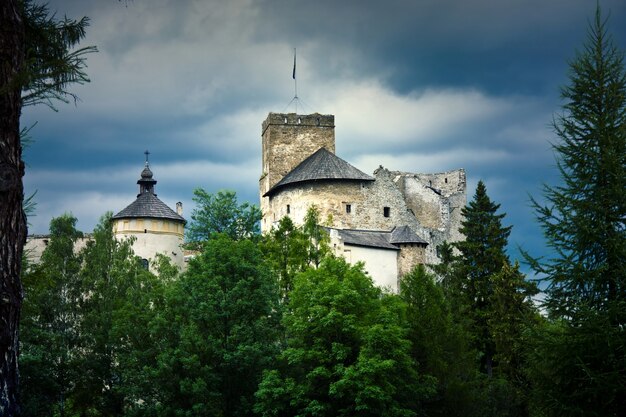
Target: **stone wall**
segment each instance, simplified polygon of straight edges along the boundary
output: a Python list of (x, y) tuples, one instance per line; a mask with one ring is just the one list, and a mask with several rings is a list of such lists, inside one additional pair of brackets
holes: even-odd
[(334, 115), (323, 115), (316, 113), (308, 115), (298, 115), (294, 113), (285, 114), (279, 113), (270, 113), (262, 125), (262, 172), (260, 180), (261, 210), (265, 211), (268, 199), (262, 196), (289, 172), (305, 159), (322, 147), (333, 153), (335, 153)]
[[(29, 261), (36, 264), (40, 261), (43, 252), (48, 245), (50, 239), (50, 235), (28, 235), (24, 249), (25, 255)], [(90, 234), (84, 234), (83, 238), (77, 239), (74, 248), (75, 253), (77, 253), (83, 249), (92, 238)]]
[(426, 245), (417, 243), (406, 243), (404, 244), (400, 244), (400, 251), (397, 258), (397, 266), (398, 276), (401, 280), (403, 276), (412, 271), (415, 266), (419, 264), (424, 264), (426, 261)]
[(313, 205), (319, 207), (322, 221), (333, 227), (347, 229), (390, 230), (397, 226), (407, 225), (421, 238), (428, 242), (428, 246), (421, 252), (422, 263), (439, 263), (436, 247), (445, 241), (453, 242), (464, 238), (459, 232), (462, 217), (461, 210), (466, 204), (466, 178), (464, 169), (429, 174), (389, 171), (381, 166), (373, 173), (376, 181), (328, 180), (287, 185), (271, 197), (262, 197), (266, 192), (301, 162), (321, 147), (326, 147), (331, 153), (335, 151), (334, 116), (314, 114), (306, 115), (271, 113), (263, 123), (262, 132), (262, 156), (263, 172), (260, 180), (261, 208), (263, 215), (261, 231), (266, 232), (284, 216), (289, 215), (296, 224), (301, 224), (308, 208)]

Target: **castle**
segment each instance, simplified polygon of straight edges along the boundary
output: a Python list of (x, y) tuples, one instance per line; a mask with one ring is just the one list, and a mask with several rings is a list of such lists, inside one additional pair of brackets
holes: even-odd
[[(317, 207), (323, 221), (328, 221), (331, 245), (334, 253), (352, 263), (363, 262), (367, 270), (378, 285), (396, 290), (399, 278), (420, 263), (438, 263), (437, 246), (445, 241), (454, 242), (463, 238), (459, 231), (462, 219), (461, 209), (466, 204), (466, 177), (463, 169), (433, 174), (423, 174), (395, 171), (380, 167), (370, 176), (335, 155), (335, 127), (333, 115), (310, 114), (306, 115), (270, 113), (262, 125), (262, 173), (259, 183), (261, 210), (263, 214), (261, 230), (267, 233), (283, 216), (288, 216), (297, 224), (302, 224), (307, 211), (313, 204)], [(133, 249), (148, 268), (158, 252), (170, 257), (174, 264), (184, 269), (183, 242), (185, 220), (182, 216), (182, 203), (177, 203), (176, 212), (158, 199), (154, 188), (157, 183), (150, 168), (146, 151), (146, 163), (138, 181), (139, 193), (135, 201), (113, 216), (113, 231), (117, 239), (134, 237)], [(27, 243), (33, 258), (38, 259), (46, 243), (47, 236), (30, 236)]]
[(364, 262), (366, 269), (378, 285), (396, 290), (399, 278), (420, 263), (438, 263), (437, 246), (445, 241), (454, 242), (463, 238), (459, 231), (462, 218), (460, 209), (466, 205), (466, 177), (463, 169), (433, 174), (423, 174), (395, 171), (380, 167), (370, 176), (335, 155), (334, 115), (311, 114), (307, 115), (270, 113), (262, 125), (262, 173), (259, 186), (263, 217), (261, 228), (266, 233), (284, 216), (288, 216), (297, 224), (301, 224), (309, 207), (314, 205), (319, 209), (322, 220), (329, 219), (331, 245), (336, 255), (344, 256), (349, 262)]

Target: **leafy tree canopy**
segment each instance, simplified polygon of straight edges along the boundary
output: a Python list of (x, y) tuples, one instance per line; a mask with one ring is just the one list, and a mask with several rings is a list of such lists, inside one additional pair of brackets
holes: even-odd
[(256, 237), (260, 234), (260, 227), (259, 223), (262, 217), (260, 209), (256, 206), (246, 202), (239, 204), (235, 191), (220, 191), (216, 194), (207, 193), (203, 188), (196, 188), (194, 192), (193, 200), (197, 205), (192, 212), (191, 221), (186, 230), (186, 237), (188, 241), (197, 243), (206, 241), (217, 233), (222, 233), (234, 240)]

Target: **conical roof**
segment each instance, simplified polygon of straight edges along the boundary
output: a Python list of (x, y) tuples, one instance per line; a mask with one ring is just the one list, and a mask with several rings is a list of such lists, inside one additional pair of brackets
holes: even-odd
[(270, 196), (275, 193), (278, 189), (290, 184), (313, 181), (328, 180), (372, 181), (374, 181), (374, 178), (364, 173), (342, 159), (338, 157), (324, 148), (320, 149), (308, 157), (292, 170), (267, 192), (264, 196)]
[(153, 174), (151, 170), (147, 159), (148, 151), (146, 151), (146, 160), (144, 168), (141, 173), (141, 178), (137, 181), (140, 191), (135, 201), (112, 217), (113, 219), (134, 218), (166, 219), (186, 223), (185, 219), (169, 207), (159, 199), (154, 192), (154, 185), (158, 182), (153, 179)]
[(118, 213), (112, 217), (115, 219), (132, 218), (142, 218), (163, 219), (172, 220), (185, 223), (185, 219), (170, 208), (151, 192), (144, 192), (138, 196), (136, 200)]

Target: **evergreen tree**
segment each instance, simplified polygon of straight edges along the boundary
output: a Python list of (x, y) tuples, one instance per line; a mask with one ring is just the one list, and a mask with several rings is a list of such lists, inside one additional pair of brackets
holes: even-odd
[(466, 239), (453, 245), (460, 253), (456, 260), (452, 276), (454, 282), (450, 285), (455, 291), (454, 301), (467, 308), (465, 312), (471, 320), (472, 331), (475, 345), (481, 356), (481, 369), (489, 375), (493, 372), (493, 357), (495, 353), (495, 343), (489, 331), (487, 322), (491, 307), (490, 302), (493, 292), (493, 278), (509, 261), (505, 251), (511, 226), (503, 226), (501, 222), (505, 214), (497, 214), (500, 205), (492, 202), (487, 194), (486, 188), (483, 182), (479, 181), (472, 201), (462, 211), (463, 219), (460, 230)]
[(555, 186), (544, 185), (545, 206), (534, 200), (534, 206), (548, 245), (555, 253), (547, 259), (534, 259), (528, 256), (531, 266), (548, 281), (546, 307), (551, 317), (558, 321), (540, 337), (536, 357), (545, 369), (535, 369), (540, 405), (549, 415), (564, 415), (613, 416), (622, 415), (626, 407), (626, 335), (623, 330), (626, 323), (626, 132), (626, 77), (623, 52), (613, 44), (598, 6), (584, 47), (570, 64), (570, 83), (562, 88), (563, 112), (554, 119), (554, 129), (559, 140), (553, 145), (557, 155), (557, 164), (563, 183)]

